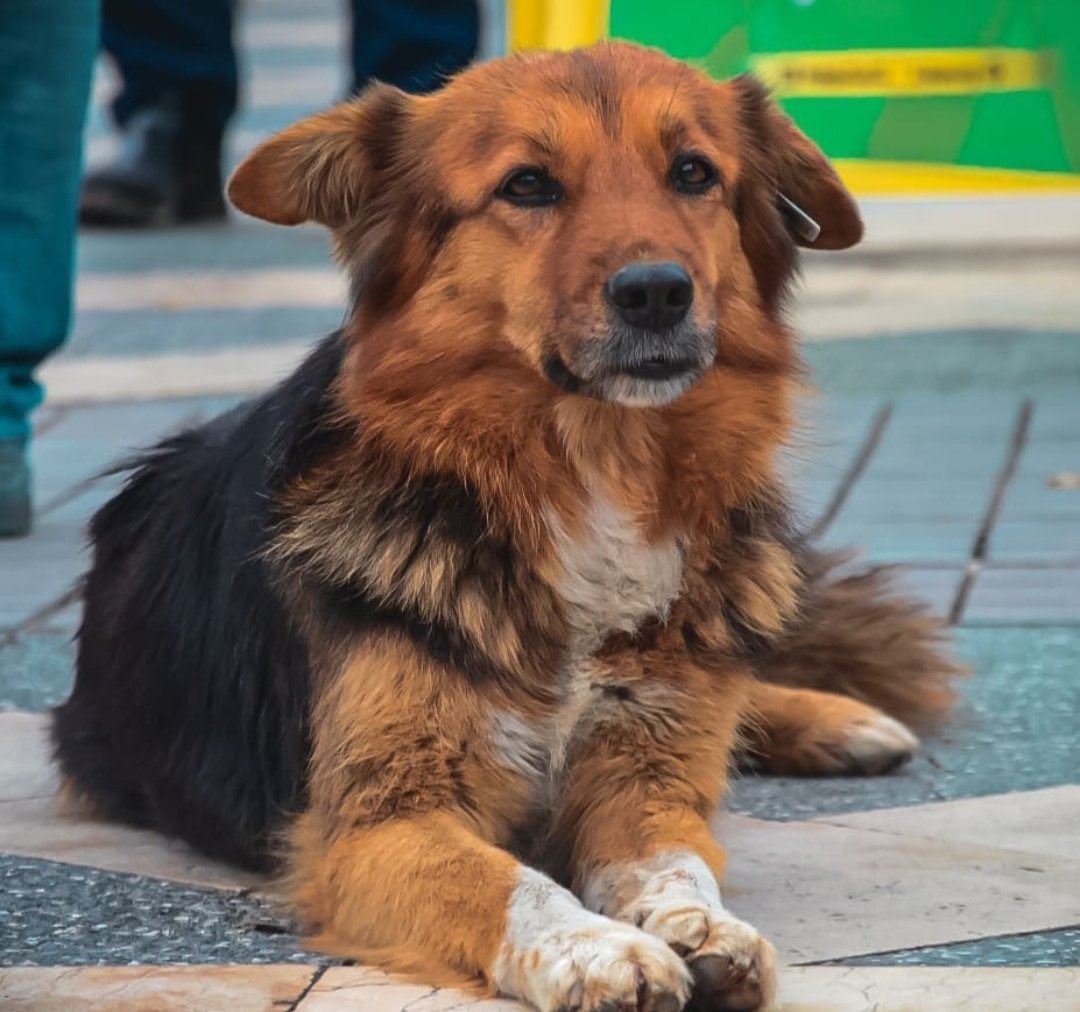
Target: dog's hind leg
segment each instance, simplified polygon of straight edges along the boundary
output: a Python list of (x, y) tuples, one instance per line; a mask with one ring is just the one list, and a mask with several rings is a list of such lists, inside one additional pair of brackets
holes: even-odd
[[(757, 665), (758, 676), (764, 681), (785, 686), (847, 696), (875, 708), (915, 729), (927, 729), (945, 720), (954, 702), (956, 681), (968, 673), (951, 655), (950, 632), (946, 622), (932, 613), (928, 606), (895, 590), (891, 569), (873, 566), (842, 573), (838, 568), (849, 558), (839, 553), (827, 554), (804, 548), (798, 555), (805, 581), (799, 615)], [(823, 718), (829, 707), (816, 707)]]
[(803, 776), (840, 775), (871, 775), (885, 773), (909, 760), (918, 748), (918, 740), (905, 725), (877, 709), (853, 699), (833, 693), (758, 683), (751, 694), (751, 710), (741, 730), (744, 758), (763, 771), (771, 774)]

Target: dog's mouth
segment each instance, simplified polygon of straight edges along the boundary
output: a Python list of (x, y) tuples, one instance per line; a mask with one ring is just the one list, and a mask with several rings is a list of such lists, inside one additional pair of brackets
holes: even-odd
[(554, 350), (544, 359), (543, 368), (548, 379), (565, 392), (580, 394), (630, 406), (660, 406), (676, 399), (705, 374), (715, 358), (715, 339), (709, 330), (688, 326), (680, 326), (670, 331), (658, 333), (626, 327), (614, 327), (603, 339), (583, 343), (569, 361)]
[(637, 362), (628, 363), (614, 371), (636, 379), (659, 381), (675, 379), (684, 375), (698, 372), (701, 367), (700, 360), (683, 357), (678, 358), (656, 355)]

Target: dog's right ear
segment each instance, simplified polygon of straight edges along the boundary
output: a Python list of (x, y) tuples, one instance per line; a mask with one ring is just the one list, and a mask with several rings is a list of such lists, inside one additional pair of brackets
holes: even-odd
[(355, 98), (293, 124), (257, 147), (236, 168), (227, 184), (227, 197), (240, 211), (276, 224), (293, 225), (313, 220), (330, 228), (340, 227), (355, 217), (362, 208), (380, 170), (392, 163), (411, 98), (399, 89), (376, 83)]

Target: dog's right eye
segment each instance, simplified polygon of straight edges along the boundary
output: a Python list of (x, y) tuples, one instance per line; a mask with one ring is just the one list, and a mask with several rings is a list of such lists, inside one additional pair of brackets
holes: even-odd
[(496, 191), (496, 196), (518, 206), (533, 207), (550, 205), (556, 203), (562, 195), (562, 189), (559, 183), (542, 168), (538, 167), (517, 168), (507, 176)]

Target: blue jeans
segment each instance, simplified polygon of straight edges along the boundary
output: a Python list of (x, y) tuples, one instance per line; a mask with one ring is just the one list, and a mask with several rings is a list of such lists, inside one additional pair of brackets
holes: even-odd
[[(116, 62), (123, 85), (112, 107), (114, 118), (121, 125), (142, 108), (169, 93), (184, 93), (186, 106), (194, 109), (208, 133), (221, 132), (237, 107), (238, 88), (237, 58), (232, 43), (234, 0), (103, 0), (102, 46)], [(351, 59), (354, 91), (374, 78), (418, 93), (436, 88), (443, 77), (465, 66), (475, 56), (480, 28), (477, 0), (346, 0), (352, 21)]]
[(0, 440), (24, 439), (30, 434), (29, 416), (44, 394), (32, 375), (35, 368), (66, 339), (71, 315), (75, 228), (81, 169), (82, 135), (98, 33), (97, 0), (0, 0)]

